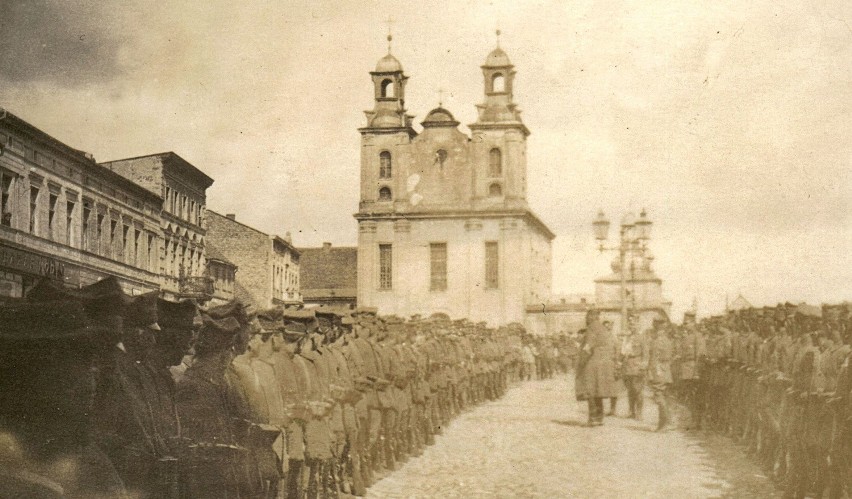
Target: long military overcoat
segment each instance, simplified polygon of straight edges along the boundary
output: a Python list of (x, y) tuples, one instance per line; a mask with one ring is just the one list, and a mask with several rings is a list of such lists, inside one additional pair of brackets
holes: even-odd
[(596, 321), (589, 325), (581, 346), (582, 351), (585, 352), (583, 359), (578, 367), (576, 376), (575, 391), (578, 400), (585, 400), (589, 398), (606, 398), (618, 396), (615, 375), (615, 364), (617, 357), (617, 349), (614, 336), (600, 322)]

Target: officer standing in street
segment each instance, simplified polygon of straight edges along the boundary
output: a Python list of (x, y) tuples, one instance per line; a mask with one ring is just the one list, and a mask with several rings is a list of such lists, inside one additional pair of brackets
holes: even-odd
[(641, 421), (644, 402), (644, 394), (645, 378), (648, 365), (648, 345), (646, 335), (637, 331), (638, 327), (636, 317), (631, 315), (628, 322), (628, 328), (621, 344), (620, 356), (624, 382), (627, 391), (630, 417)]
[(694, 312), (686, 312), (683, 321), (683, 333), (679, 344), (680, 350), (677, 354), (680, 358), (680, 376), (684, 398), (686, 402), (692, 418), (691, 429), (701, 429), (703, 414), (703, 404), (698, 391), (700, 379), (699, 365), (706, 355), (706, 348), (704, 338), (698, 332), (695, 320), (696, 316)]
[(599, 311), (592, 309), (587, 312), (587, 329), (581, 347), (582, 360), (578, 368), (575, 389), (578, 400), (588, 400), (589, 415), (588, 426), (603, 426), (604, 410), (603, 399), (615, 396), (615, 370), (616, 348), (612, 334), (607, 331), (599, 320)]
[(654, 400), (658, 407), (659, 417), (656, 431), (660, 432), (665, 430), (670, 421), (670, 415), (668, 405), (668, 391), (672, 383), (671, 363), (673, 356), (672, 342), (668, 334), (668, 321), (662, 317), (654, 320), (649, 347), (648, 382), (654, 394)]

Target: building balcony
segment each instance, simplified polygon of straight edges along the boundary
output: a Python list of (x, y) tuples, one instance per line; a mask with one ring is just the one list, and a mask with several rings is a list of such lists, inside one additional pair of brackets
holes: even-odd
[(179, 279), (179, 287), (180, 297), (185, 299), (190, 298), (200, 301), (206, 301), (212, 298), (214, 294), (214, 281), (212, 277), (206, 276), (188, 276)]

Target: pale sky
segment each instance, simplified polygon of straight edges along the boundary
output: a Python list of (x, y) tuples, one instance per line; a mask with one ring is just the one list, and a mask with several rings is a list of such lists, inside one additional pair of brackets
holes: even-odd
[(366, 123), (362, 111), (372, 107), (371, 69), (386, 52), (387, 17), (393, 16), (393, 52), (408, 73), (407, 106), (418, 122), (438, 103), (438, 89), (444, 89), (444, 105), (464, 124), (473, 122), (483, 94), (480, 65), (495, 45), (495, 28), (502, 29), (501, 44), (516, 67), (515, 98), (532, 133), (528, 141), (529, 203), (558, 236), (554, 243), (554, 293), (592, 293), (594, 277), (606, 274), (612, 255), (597, 255), (590, 223), (602, 207), (616, 224), (624, 212), (646, 207), (655, 224), (651, 245), (676, 317), (697, 298), (700, 313), (717, 312), (740, 293), (757, 306), (782, 301), (835, 302), (852, 299), (852, 5), (848, 0), (798, 1), (557, 1), (303, 2), (134, 0), (116, 3), (69, 0), (0, 0), (0, 105), (65, 142), (103, 161), (173, 150), (217, 180), (208, 193), (208, 207), (271, 233), (291, 232), (297, 246), (356, 244), (360, 137), (356, 129)]

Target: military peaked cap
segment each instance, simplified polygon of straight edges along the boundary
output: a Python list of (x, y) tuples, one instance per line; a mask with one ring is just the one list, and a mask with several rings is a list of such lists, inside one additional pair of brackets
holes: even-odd
[(203, 324), (199, 336), (199, 343), (203, 345), (208, 351), (220, 351), (229, 348), (233, 343), (233, 338), (239, 331), (241, 327), (240, 323), (233, 317), (228, 317), (217, 320), (205, 315), (203, 319)]
[(209, 308), (205, 313), (211, 318), (217, 320), (224, 319), (230, 317), (235, 318), (240, 324), (245, 325), (252, 321), (253, 315), (243, 303), (237, 300), (233, 300), (227, 303)]
[(178, 302), (173, 302), (162, 299), (157, 300), (158, 323), (162, 328), (185, 329), (190, 329), (194, 327), (198, 308), (196, 304), (190, 300), (185, 300)]
[(157, 326), (153, 329), (160, 329), (157, 325), (158, 319), (158, 292), (153, 291), (145, 294), (132, 297), (126, 299), (127, 304), (124, 308), (124, 318), (125, 326), (134, 327), (140, 327)]
[(77, 300), (82, 299), (76, 290), (71, 290), (54, 281), (44, 278), (39, 281), (27, 294), (26, 299), (33, 302), (57, 301), (68, 300)]

